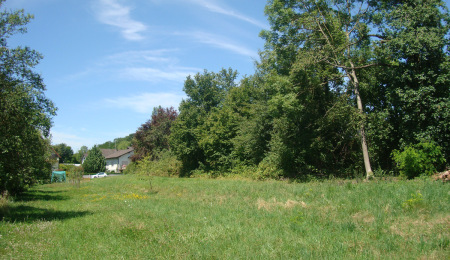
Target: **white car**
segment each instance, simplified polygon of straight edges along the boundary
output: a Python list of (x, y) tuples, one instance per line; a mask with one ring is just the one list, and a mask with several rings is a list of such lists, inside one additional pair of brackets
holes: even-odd
[(100, 178), (107, 177), (107, 174), (103, 172), (100, 172), (96, 174), (91, 176), (91, 178)]

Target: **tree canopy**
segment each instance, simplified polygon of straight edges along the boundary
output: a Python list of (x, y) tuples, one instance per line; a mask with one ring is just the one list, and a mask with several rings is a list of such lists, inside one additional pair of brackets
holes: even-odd
[(178, 115), (178, 114), (173, 107), (167, 108), (163, 108), (160, 106), (154, 108), (150, 119), (139, 128), (134, 135), (133, 142), (132, 142), (134, 150), (133, 161), (139, 160), (149, 156), (153, 159), (158, 158), (158, 153), (164, 150), (169, 150), (170, 147), (168, 139), (171, 132), (171, 127)]
[(62, 163), (73, 163), (74, 161), (74, 153), (71, 147), (64, 143), (60, 143), (62, 144), (53, 145), (54, 150), (58, 153), (60, 157), (59, 162)]

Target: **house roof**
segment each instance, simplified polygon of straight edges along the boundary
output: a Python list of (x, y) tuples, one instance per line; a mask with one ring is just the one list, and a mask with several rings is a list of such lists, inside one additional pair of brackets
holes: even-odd
[(101, 151), (106, 160), (107, 159), (117, 158), (128, 153), (132, 152), (134, 149), (130, 147), (128, 149), (124, 150), (106, 149), (101, 149)]
[(113, 149), (100, 149), (101, 152), (104, 157), (106, 158), (110, 155), (113, 154), (119, 150)]

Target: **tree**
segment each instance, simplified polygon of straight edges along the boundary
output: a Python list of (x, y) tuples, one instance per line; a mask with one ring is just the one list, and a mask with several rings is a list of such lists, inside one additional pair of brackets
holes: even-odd
[(131, 134), (125, 137), (115, 138), (114, 141), (108, 141), (102, 144), (101, 144), (97, 146), (101, 149), (111, 149), (124, 150), (131, 146), (134, 134)]
[(450, 108), (450, 71), (449, 40), (450, 16), (443, 0), (409, 0), (405, 1), (391, 0), (382, 1), (374, 1), (374, 5), (379, 11), (377, 19), (382, 35), (386, 39), (384, 51), (384, 55), (389, 57), (393, 62), (389, 70), (380, 70), (376, 75), (377, 81), (372, 84), (372, 88), (365, 94), (370, 105), (376, 113), (371, 116), (378, 121), (383, 121), (378, 125), (371, 125), (372, 139), (378, 141), (381, 148), (376, 151), (382, 161), (388, 161), (393, 150), (415, 145), (425, 140), (433, 141), (442, 147), (446, 156), (450, 156)]
[[(42, 77), (32, 70), (43, 56), (39, 53), (27, 47), (21, 47), (11, 48), (7, 43), (8, 38), (17, 33), (26, 33), (25, 25), (32, 19), (32, 15), (25, 15), (23, 10), (13, 11), (1, 11), (0, 13), (0, 137), (0, 191), (2, 192), (6, 190), (13, 194), (21, 191), (38, 180), (49, 176), (51, 168), (49, 161), (49, 142), (46, 138), (49, 134), (52, 116), (56, 114), (56, 109), (51, 101), (44, 96), (45, 87)], [(0, 10), (3, 4), (5, 0), (0, 0)]]
[(101, 172), (105, 171), (106, 161), (100, 150), (101, 149), (96, 146), (94, 146), (88, 153), (88, 154), (83, 164), (83, 169), (84, 167), (85, 172), (92, 173)]
[(69, 163), (73, 162), (74, 158), (73, 157), (73, 151), (71, 147), (64, 143), (62, 143), (60, 144), (54, 145), (53, 147), (55, 150), (60, 156), (60, 163)]
[(209, 72), (205, 70), (203, 74), (197, 73), (194, 77), (188, 76), (184, 84), (184, 90), (188, 97), (187, 99), (182, 101), (179, 108), (180, 113), (172, 128), (169, 142), (173, 151), (182, 163), (183, 170), (183, 174), (189, 174), (192, 170), (196, 169), (201, 165), (207, 164), (204, 150), (205, 146), (200, 145), (201, 139), (206, 135), (201, 133), (208, 128), (201, 128), (205, 123), (206, 119), (214, 109), (222, 107), (230, 89), (236, 86), (235, 81), (238, 73), (230, 68), (229, 70), (223, 69), (219, 73)]
[(133, 161), (140, 160), (147, 156), (151, 156), (153, 160), (156, 159), (159, 152), (170, 149), (168, 138), (171, 132), (171, 127), (178, 115), (178, 114), (173, 107), (167, 108), (163, 108), (160, 106), (154, 108), (150, 120), (143, 124), (141, 126), (136, 132), (132, 142), (134, 150)]
[(73, 157), (76, 163), (81, 163), (82, 159), (85, 154), (87, 154), (88, 150), (87, 146), (83, 146), (76, 152), (78, 153), (74, 154), (74, 157)]
[[(367, 178), (372, 176), (372, 169), (369, 157), (366, 133), (366, 117), (367, 107), (364, 106), (361, 94), (361, 88), (365, 84), (361, 82), (363, 71), (372, 67), (386, 65), (383, 58), (378, 55), (386, 40), (384, 36), (371, 33), (377, 29), (373, 17), (376, 10), (369, 1), (359, 0), (323, 0), (319, 1), (307, 0), (294, 1), (282, 0), (272, 0), (265, 9), (272, 27), (272, 31), (263, 31), (262, 36), (266, 39), (268, 49), (274, 52), (272, 55), (277, 62), (280, 72), (287, 73), (292, 77), (298, 76), (304, 78), (304, 72), (313, 67), (312, 73), (316, 75), (317, 84), (333, 86), (330, 90), (344, 89), (342, 93), (353, 97), (357, 110), (360, 114), (359, 133), (364, 164)], [(341, 79), (347, 77), (347, 82)]]

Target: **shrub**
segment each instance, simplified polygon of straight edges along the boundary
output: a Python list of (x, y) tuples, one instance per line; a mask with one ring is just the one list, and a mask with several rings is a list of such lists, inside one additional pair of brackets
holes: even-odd
[(175, 176), (180, 174), (181, 162), (177, 160), (175, 155), (174, 155), (169, 151), (165, 150), (157, 154), (157, 159), (152, 160), (152, 156), (148, 156), (139, 161), (137, 161), (129, 165), (126, 170), (125, 174), (132, 173), (142, 175), (167, 176)]
[(443, 154), (442, 150), (440, 146), (433, 142), (422, 142), (415, 145), (409, 145), (405, 147), (402, 151), (396, 150), (393, 151), (392, 156), (396, 164), (396, 166), (399, 171), (401, 176), (411, 179), (421, 175), (431, 175), (436, 172), (443, 169), (446, 161)]
[(67, 171), (66, 173), (68, 178), (71, 183), (78, 187), (80, 187), (81, 180), (83, 179), (84, 169), (80, 166), (75, 166), (71, 165), (74, 167), (70, 167)]

